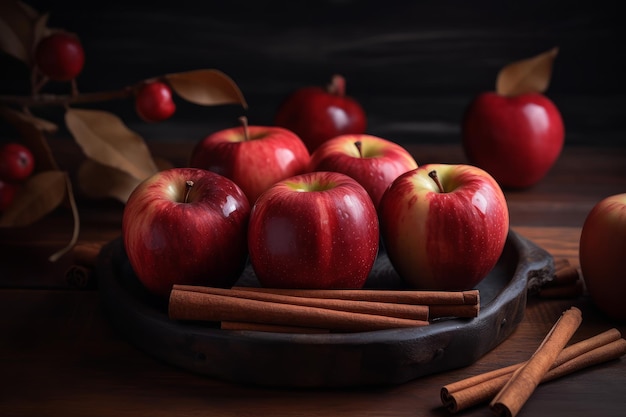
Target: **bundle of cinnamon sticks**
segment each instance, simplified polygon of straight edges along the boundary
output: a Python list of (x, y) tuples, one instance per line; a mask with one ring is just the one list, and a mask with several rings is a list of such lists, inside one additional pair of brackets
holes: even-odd
[(586, 367), (618, 358), (626, 354), (626, 342), (617, 329), (612, 329), (569, 346), (565, 346), (580, 325), (582, 318), (580, 310), (573, 307), (563, 313), (529, 360), (449, 384), (441, 388), (440, 396), (444, 406), (453, 413), (487, 402), (492, 410), (499, 415), (513, 417), (517, 414), (539, 384), (558, 378)]
[(541, 298), (558, 298), (562, 299), (567, 298), (574, 298), (583, 294), (584, 286), (582, 276), (578, 267), (571, 264), (567, 258), (560, 258), (555, 260), (553, 279), (540, 288), (537, 295)]
[(365, 289), (337, 290), (270, 289), (266, 288), (238, 287), (227, 289), (199, 286), (175, 285), (170, 293), (168, 313), (171, 320), (219, 322), (222, 329), (230, 329), (304, 333), (351, 332), (425, 326), (435, 319), (445, 317), (473, 318), (478, 316), (480, 302), (478, 290), (458, 291), (370, 290)]

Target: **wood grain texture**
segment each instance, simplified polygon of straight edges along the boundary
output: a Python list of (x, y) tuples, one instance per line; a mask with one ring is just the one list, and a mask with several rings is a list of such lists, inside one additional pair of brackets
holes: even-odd
[[(341, 409), (342, 415), (381, 416), (448, 416), (441, 406), (438, 395), (440, 387), (450, 382), (527, 359), (536, 348), (558, 316), (573, 304), (583, 311), (583, 324), (574, 337), (577, 341), (614, 326), (597, 312), (586, 299), (530, 302), (524, 319), (514, 334), (497, 348), (469, 367), (418, 379), (395, 387), (337, 390), (320, 389), (310, 390), (272, 389), (226, 383), (181, 371), (151, 358), (129, 345), (109, 324), (103, 315), (94, 292), (15, 290), (0, 291), (0, 327), (4, 335), (0, 343), (0, 364), (4, 370), (0, 397), (0, 414), (15, 416), (63, 415), (68, 416), (108, 416), (112, 415), (191, 416), (202, 414), (236, 416), (263, 413), (279, 416), (295, 415), (318, 416), (334, 415)], [(540, 386), (519, 415), (546, 416), (586, 416), (593, 410), (603, 416), (621, 416), (626, 403), (622, 389), (626, 372), (626, 362), (622, 360), (597, 366)], [(476, 408), (463, 413), (468, 416), (485, 416), (485, 408)], [(624, 334), (626, 327), (622, 324), (617, 327)]]
[[(379, 2), (370, 0), (270, 1), (193, 2), (188, 0), (162, 4), (128, 1), (87, 2), (69, 1), (53, 4), (38, 0), (26, 2), (50, 16), (50, 25), (73, 31), (81, 37), (86, 51), (86, 65), (77, 82), (82, 92), (116, 89), (157, 75), (203, 68), (222, 69), (238, 83), (251, 106), (247, 113), (252, 124), (269, 124), (280, 102), (295, 88), (306, 85), (325, 85), (335, 71), (347, 77), (348, 93), (361, 101), (369, 116), (369, 133), (413, 143), (456, 143), (460, 135), (460, 121), (467, 104), (476, 93), (495, 88), (497, 71), (505, 65), (559, 46), (559, 51), (548, 93), (563, 113), (569, 144), (624, 144), (623, 103), (626, 87), (621, 81), (625, 68), (620, 55), (625, 30), (612, 4), (605, 2), (566, 2), (557, 0), (505, 3), (487, 0), (469, 2), (456, 0)], [(164, 124), (178, 131), (178, 140), (197, 140), (217, 129), (236, 124), (242, 110), (238, 107), (206, 108), (178, 100), (179, 110), (173, 119), (158, 125), (141, 123), (129, 102), (103, 103), (103, 107), (119, 113), (130, 126), (152, 140), (172, 138), (161, 128)], [(1, 55), (5, 77), (0, 78), (0, 91), (19, 92), (28, 87), (28, 77), (21, 63)], [(50, 87), (52, 91), (67, 91), (61, 83)], [(58, 112), (45, 110), (44, 114), (58, 116)]]
[[(362, 389), (274, 389), (227, 383), (186, 372), (152, 358), (132, 346), (110, 325), (103, 312), (96, 291), (69, 289), (63, 281), (61, 264), (49, 264), (44, 259), (65, 242), (70, 233), (71, 215), (62, 208), (36, 226), (18, 230), (0, 230), (0, 404), (0, 415), (16, 416), (182, 416), (204, 415), (245, 416), (263, 414), (278, 416), (324, 416), (341, 414), (348, 416), (448, 416), (439, 399), (439, 388), (451, 382), (528, 359), (562, 312), (574, 305), (582, 310), (583, 322), (571, 341), (578, 341), (614, 327), (626, 335), (626, 323), (615, 323), (600, 313), (585, 295), (572, 299), (556, 300), (529, 298), (523, 319), (513, 334), (497, 347), (470, 366), (424, 377), (397, 386)], [(554, 257), (566, 257), (576, 265), (581, 222), (592, 203), (609, 194), (626, 191), (626, 156), (623, 149), (567, 148), (557, 165), (540, 185), (524, 191), (507, 192), (513, 229), (549, 251)], [(624, 392), (626, 360), (622, 359), (596, 366), (540, 386), (522, 409), (520, 416), (596, 416), (621, 417), (626, 406)], [(119, 236), (122, 207), (114, 202), (82, 200), (78, 201), (83, 221), (81, 241), (109, 241)], [(464, 161), (459, 146), (414, 145), (411, 149), (420, 159), (455, 162)], [(184, 160), (190, 147), (164, 142), (150, 144), (156, 152), (179, 162)], [(64, 146), (58, 146), (59, 158), (70, 171), (81, 155), (69, 140)], [(489, 411), (481, 407), (465, 411), (462, 416), (485, 416)], [(72, 263), (72, 259), (63, 259), (59, 262)]]

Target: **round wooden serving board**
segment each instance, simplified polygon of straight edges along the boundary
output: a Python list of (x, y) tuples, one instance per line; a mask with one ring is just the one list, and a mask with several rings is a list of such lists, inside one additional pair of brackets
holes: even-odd
[[(136, 278), (126, 256), (121, 239), (110, 242), (101, 250), (96, 269), (101, 303), (111, 323), (132, 344), (153, 357), (191, 372), (234, 382), (286, 387), (343, 387), (399, 384), (426, 375), (470, 365), (508, 337), (523, 318), (528, 290), (550, 280), (554, 269), (553, 259), (546, 251), (511, 230), (504, 251), (496, 267), (478, 286), (481, 304), (478, 317), (470, 319), (441, 319), (423, 327), (352, 333), (308, 334), (290, 334), (251, 331), (221, 330), (216, 323), (180, 323), (169, 319), (166, 305), (150, 297)], [(401, 288), (402, 284), (382, 249), (366, 285), (370, 288), (385, 287)], [(259, 285), (249, 265), (236, 285)]]

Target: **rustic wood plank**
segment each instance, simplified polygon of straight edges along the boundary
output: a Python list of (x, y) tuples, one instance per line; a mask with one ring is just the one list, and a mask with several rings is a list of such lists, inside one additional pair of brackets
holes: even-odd
[[(153, 359), (132, 347), (111, 328), (100, 308), (96, 294), (92, 292), (33, 290), (0, 290), (0, 299), (0, 364), (3, 370), (2, 387), (0, 391), (0, 414), (15, 416), (63, 415), (70, 416), (150, 415), (155, 416), (173, 415), (190, 416), (200, 412), (212, 415), (249, 415), (253, 414), (327, 416), (341, 410), (344, 415), (379, 416), (446, 416), (437, 394), (440, 387), (450, 382), (527, 359), (536, 348), (561, 312), (573, 305), (582, 309), (584, 322), (573, 338), (577, 340), (601, 332), (615, 325), (603, 317), (583, 298), (572, 300), (530, 301), (525, 318), (511, 337), (471, 366), (422, 378), (394, 387), (334, 390), (322, 389), (306, 390), (272, 389), (226, 383), (186, 372)], [(587, 415), (584, 410), (597, 409), (602, 416), (619, 416), (626, 404), (622, 389), (626, 362), (624, 359), (591, 368), (539, 387), (523, 410), (524, 415), (542, 416), (565, 415)], [(468, 416), (484, 416), (486, 409), (479, 407), (463, 413)], [(624, 334), (626, 325), (622, 324), (616, 327)]]

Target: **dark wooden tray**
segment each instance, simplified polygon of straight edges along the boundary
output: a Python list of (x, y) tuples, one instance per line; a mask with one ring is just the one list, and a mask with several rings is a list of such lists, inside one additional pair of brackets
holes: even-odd
[[(481, 305), (478, 317), (470, 319), (441, 319), (426, 327), (340, 334), (289, 334), (248, 331), (220, 330), (217, 325), (197, 323), (180, 323), (168, 319), (166, 305), (148, 295), (136, 278), (126, 256), (121, 239), (110, 242), (101, 251), (96, 268), (101, 304), (112, 325), (133, 345), (153, 357), (191, 372), (234, 382), (287, 387), (344, 387), (399, 384), (426, 375), (470, 365), (508, 337), (523, 318), (528, 290), (538, 286), (551, 278), (554, 267), (553, 259), (546, 251), (511, 230), (504, 251), (496, 267), (479, 285)], [(381, 251), (366, 286), (371, 287), (401, 287), (402, 283), (392, 267), (385, 253)], [(237, 285), (258, 285), (252, 269), (248, 266)]]

